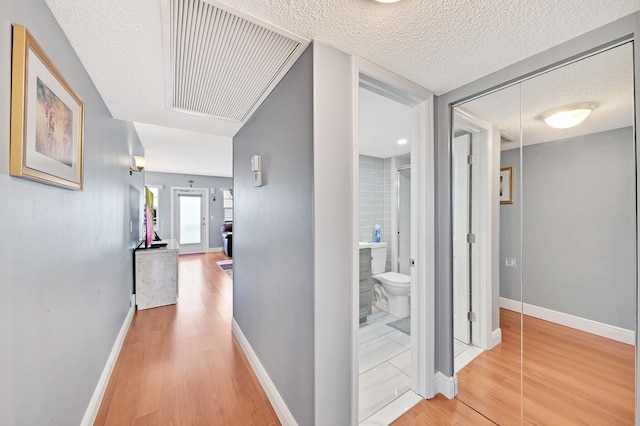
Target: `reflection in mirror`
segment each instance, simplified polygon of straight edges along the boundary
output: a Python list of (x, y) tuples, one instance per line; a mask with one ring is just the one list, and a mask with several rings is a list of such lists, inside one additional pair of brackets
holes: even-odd
[[(458, 297), (469, 287), (473, 321), (469, 333), (472, 344), (477, 321), (483, 321), (482, 303), (476, 304), (474, 280), (492, 280), (493, 297), (479, 301), (494, 302), (491, 326), (493, 337), (501, 331), (501, 343), (496, 339), (468, 365), (456, 362), (460, 400), (499, 424), (634, 424), (635, 415), (635, 350), (637, 317), (636, 162), (633, 86), (633, 44), (627, 43), (537, 76), (510, 87), (457, 106), (454, 111), (454, 141), (452, 147), (454, 250), (454, 296), (455, 324), (463, 314), (466, 299)], [(456, 137), (476, 134), (467, 126), (469, 116), (481, 118), (502, 135), (500, 160), (490, 166), (496, 176), (498, 202), (492, 194), (475, 198), (474, 192), (483, 181), (472, 172), (461, 172), (462, 161), (455, 158), (464, 147), (473, 152), (471, 168), (482, 168), (484, 159), (476, 156), (477, 146), (465, 142), (460, 149)], [(577, 126), (560, 129), (549, 127), (543, 120), (553, 111), (577, 104), (587, 104), (592, 113)], [(499, 223), (486, 234), (499, 241), (499, 254), (482, 246), (487, 241), (469, 234), (487, 231), (475, 224), (473, 211), (495, 212), (485, 205), (499, 206)], [(491, 276), (475, 273), (482, 269), (500, 272)], [(472, 240), (466, 251), (459, 241)], [(480, 244), (480, 251), (475, 254), (473, 244)]]
[[(522, 133), (523, 261), (523, 413), (527, 424), (633, 424), (635, 400), (636, 256), (636, 207), (635, 155), (633, 124), (633, 59), (632, 43), (628, 43), (522, 82)], [(595, 104), (595, 109), (581, 124), (565, 129), (552, 128), (541, 119), (545, 112), (576, 103)], [(503, 154), (503, 167), (521, 161), (505, 150)]]
[[(520, 138), (520, 87), (515, 85), (455, 107), (452, 144), (453, 280), (454, 288), (454, 365), (458, 380), (458, 399), (499, 424), (519, 424), (521, 419), (521, 359), (520, 268), (520, 215), (508, 216), (508, 222), (501, 221), (502, 209), (520, 210), (520, 198), (516, 192), (519, 182), (516, 174), (504, 175), (500, 169), (500, 149), (505, 145), (518, 147)], [(501, 309), (500, 296), (508, 298), (511, 302), (507, 309)], [(507, 244), (503, 243), (502, 234), (508, 234)], [(510, 259), (507, 267), (500, 259)], [(518, 149), (511, 149), (517, 158)], [(520, 170), (517, 164), (513, 171)]]

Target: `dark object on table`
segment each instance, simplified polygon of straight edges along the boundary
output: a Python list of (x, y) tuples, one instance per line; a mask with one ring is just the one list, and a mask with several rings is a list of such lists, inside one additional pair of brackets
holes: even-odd
[(221, 232), (223, 244), (223, 251), (227, 256), (232, 257), (232, 243), (233, 233), (232, 231), (233, 223), (226, 223), (221, 226)]

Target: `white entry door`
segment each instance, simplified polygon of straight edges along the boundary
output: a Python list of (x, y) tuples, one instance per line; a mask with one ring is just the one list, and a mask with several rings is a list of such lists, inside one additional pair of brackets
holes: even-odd
[(174, 237), (178, 243), (180, 248), (180, 254), (184, 254), (203, 253), (207, 251), (208, 243), (208, 191), (205, 189), (181, 189), (173, 188), (173, 218), (172, 225)]

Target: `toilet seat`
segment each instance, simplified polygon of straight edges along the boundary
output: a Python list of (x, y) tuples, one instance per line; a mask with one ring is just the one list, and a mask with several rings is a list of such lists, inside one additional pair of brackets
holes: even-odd
[(395, 272), (386, 272), (375, 276), (382, 282), (388, 285), (398, 287), (402, 287), (409, 286), (411, 282), (411, 277), (407, 275)]

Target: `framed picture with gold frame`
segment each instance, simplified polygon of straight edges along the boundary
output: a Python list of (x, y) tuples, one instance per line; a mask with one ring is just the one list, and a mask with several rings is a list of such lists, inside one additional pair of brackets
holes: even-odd
[(83, 121), (84, 103), (24, 26), (14, 23), (13, 31), (11, 117), (10, 170), (11, 175), (29, 179), (69, 189), (83, 190)]
[(500, 169), (499, 186), (499, 192), (500, 204), (513, 204), (514, 185), (513, 184), (513, 167), (506, 167)]

